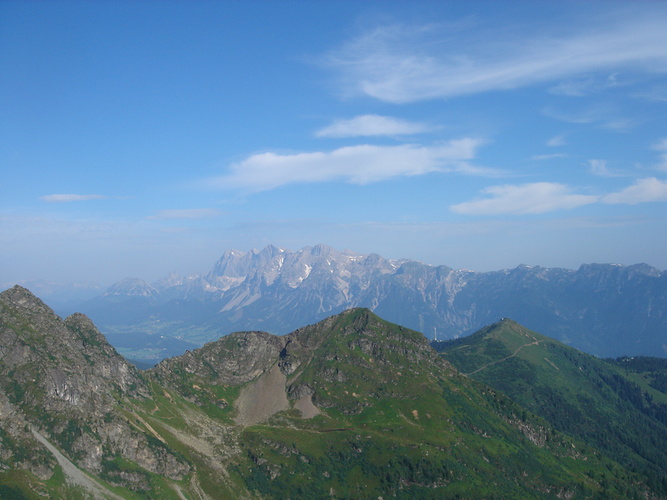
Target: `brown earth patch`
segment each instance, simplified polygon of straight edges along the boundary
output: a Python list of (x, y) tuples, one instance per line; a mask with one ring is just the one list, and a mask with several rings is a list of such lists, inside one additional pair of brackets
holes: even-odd
[(271, 369), (243, 388), (236, 402), (236, 406), (238, 413), (235, 420), (238, 425), (248, 426), (264, 422), (277, 412), (289, 409), (289, 404), (285, 388), (286, 378), (276, 362)]

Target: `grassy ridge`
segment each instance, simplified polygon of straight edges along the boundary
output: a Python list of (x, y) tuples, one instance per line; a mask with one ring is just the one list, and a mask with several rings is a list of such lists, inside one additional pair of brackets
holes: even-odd
[(528, 413), (504, 395), (460, 375), (446, 363), (442, 362), (428, 346), (422, 335), (385, 322), (363, 309), (344, 314), (324, 330), (310, 329), (299, 332), (317, 346), (290, 377), (291, 382), (310, 386), (325, 414), (308, 421), (288, 412), (274, 416), (266, 425), (247, 428), (242, 435), (242, 446), (248, 461), (237, 466), (249, 489), (276, 498), (309, 494), (317, 498), (331, 495), (341, 498), (389, 496), (427, 498), (481, 497), (486, 498), (554, 498), (565, 492), (584, 498), (603, 494), (610, 498), (642, 493), (641, 480), (585, 446), (560, 435), (546, 422)]
[[(651, 388), (647, 379), (629, 371), (630, 362), (611, 363), (583, 353), (529, 330), (510, 320), (503, 320), (468, 337), (451, 342), (438, 343), (436, 347), (446, 359), (473, 378), (490, 385), (506, 394), (527, 409), (543, 417), (561, 431), (586, 441), (630, 469), (645, 475), (652, 489), (663, 494), (667, 493), (667, 479), (664, 468), (667, 458), (667, 408), (664, 393), (658, 384)], [(664, 377), (664, 364), (660, 364), (660, 368), (651, 370), (651, 380), (660, 380), (660, 372)]]

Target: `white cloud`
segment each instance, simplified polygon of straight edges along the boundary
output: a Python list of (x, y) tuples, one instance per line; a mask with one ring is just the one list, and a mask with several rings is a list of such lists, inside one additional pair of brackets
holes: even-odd
[(667, 201), (667, 182), (658, 179), (653, 177), (636, 180), (635, 184), (626, 188), (621, 191), (604, 196), (601, 201), (610, 204), (631, 204), (631, 205), (648, 202)]
[(209, 209), (206, 208), (202, 209), (170, 209), (160, 210), (148, 218), (151, 219), (158, 220), (181, 219), (198, 219), (214, 217), (220, 215), (219, 211), (215, 209)]
[(340, 180), (356, 184), (366, 184), (397, 177), (422, 175), (432, 172), (457, 172), (471, 174), (498, 175), (495, 171), (472, 166), (468, 162), (475, 157), (477, 148), (483, 143), (480, 139), (470, 138), (462, 138), (438, 145), (426, 146), (410, 144), (394, 146), (362, 145), (341, 148), (328, 152), (306, 152), (290, 154), (279, 154), (271, 152), (256, 154), (230, 167), (230, 173), (207, 181), (208, 186), (226, 189), (242, 189), (258, 192), (293, 183), (314, 183)]
[(550, 147), (557, 147), (565, 145), (565, 138), (563, 135), (559, 135), (551, 138), (547, 141), (546, 145)]
[(481, 191), (492, 196), (485, 199), (479, 199), (454, 205), (450, 207), (452, 211), (463, 214), (476, 215), (527, 214), (540, 214), (565, 209), (570, 209), (593, 203), (598, 200), (598, 196), (573, 194), (566, 185), (555, 183), (542, 182), (519, 185), (510, 185), (492, 186)]
[(335, 138), (368, 136), (387, 136), (416, 134), (424, 132), (430, 129), (426, 125), (402, 120), (390, 117), (375, 115), (362, 115), (351, 119), (345, 120), (337, 120), (332, 124), (318, 131), (315, 136), (322, 137), (331, 137)]
[(667, 71), (667, 32), (664, 28), (664, 11), (657, 7), (655, 12), (626, 12), (614, 20), (596, 28), (587, 27), (572, 35), (551, 35), (547, 32), (529, 37), (505, 31), (479, 33), (462, 30), (458, 32), (430, 26), (391, 26), (378, 28), (350, 41), (338, 50), (330, 53), (327, 59), (328, 65), (340, 72), (348, 92), (367, 95), (387, 102), (404, 103), (436, 98), (445, 98), (491, 91), (513, 89), (560, 79), (568, 79), (598, 71), (636, 70), (653, 73)]
[(52, 194), (39, 197), (41, 200), (50, 203), (58, 203), (69, 202), (84, 201), (106, 199), (107, 197), (103, 195), (91, 194), (86, 195), (76, 194)]

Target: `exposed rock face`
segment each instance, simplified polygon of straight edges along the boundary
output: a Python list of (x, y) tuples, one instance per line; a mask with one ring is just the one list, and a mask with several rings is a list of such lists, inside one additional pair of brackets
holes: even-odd
[[(133, 428), (118, 409), (125, 397), (143, 398), (149, 394), (149, 389), (136, 369), (119, 355), (85, 315), (75, 314), (63, 321), (41, 301), (24, 288), (16, 286), (0, 294), (0, 377), (3, 390), (0, 397), (0, 418), (14, 423), (6, 428), (13, 429), (15, 446), (11, 447), (12, 455), (5, 453), (7, 461), (17, 460), (21, 444), (29, 442), (33, 450), (43, 450), (27, 431), (31, 426), (75, 457), (78, 466), (100, 473), (105, 456), (124, 456), (150, 471), (174, 478), (182, 478), (189, 467), (168, 451), (151, 446), (145, 435)], [(42, 460), (49, 471), (55, 465), (52, 459)]]
[[(220, 384), (238, 385), (250, 381), (269, 369), (276, 360), (285, 346), (286, 338), (272, 335), (265, 332), (237, 332), (223, 338), (218, 341), (212, 342), (193, 352), (188, 351), (182, 356), (165, 360), (154, 368), (153, 372), (166, 379), (172, 379), (176, 368)], [(229, 356), (230, 352), (234, 352), (234, 356)]]

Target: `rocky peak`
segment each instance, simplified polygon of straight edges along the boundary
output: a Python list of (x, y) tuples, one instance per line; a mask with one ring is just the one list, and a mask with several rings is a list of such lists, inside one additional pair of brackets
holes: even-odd
[(249, 252), (244, 252), (236, 250), (232, 250), (225, 252), (215, 265), (208, 275), (209, 279), (214, 282), (218, 277), (236, 278), (244, 278), (253, 273), (259, 271), (260, 275), (274, 260), (283, 253), (283, 249), (270, 245), (261, 250), (254, 249)]
[(286, 338), (259, 331), (233, 333), (218, 340), (207, 344), (201, 348), (194, 351), (188, 351), (183, 355), (165, 360), (149, 371), (166, 380), (174, 380), (174, 374), (182, 371), (202, 377), (220, 384), (241, 384), (251, 380), (268, 369), (276, 360), (285, 346)]
[[(2, 360), (6, 369), (33, 378), (46, 394), (42, 404), (59, 406), (62, 401), (79, 406), (82, 411), (98, 411), (97, 389), (104, 387), (113, 387), (126, 392), (131, 386), (134, 392), (144, 386), (134, 367), (118, 354), (90, 320), (83, 314), (74, 314), (64, 321), (39, 299), (24, 288), (15, 287), (0, 294), (0, 302), (2, 306), (0, 340), (2, 347)], [(70, 394), (63, 399), (65, 393)]]
[(209, 274), (210, 277), (225, 276), (235, 277), (244, 275), (248, 265), (241, 266), (241, 262), (246, 261), (245, 257), (247, 253), (233, 249), (225, 252), (217, 262)]
[[(7, 395), (7, 412), (0, 407), (0, 425), (7, 414), (12, 417), (14, 438), (29, 439), (29, 434), (20, 436), (20, 429), (32, 428), (37, 436), (47, 437), (77, 459), (78, 465), (95, 472), (100, 472), (105, 454), (118, 453), (155, 473), (164, 473), (179, 480), (189, 469), (171, 453), (153, 449), (146, 437), (127, 422), (119, 409), (120, 401), (131, 397), (141, 399), (149, 395), (149, 389), (137, 369), (118, 354), (87, 316), (80, 314), (74, 314), (63, 320), (25, 288), (15, 287), (0, 294), (0, 393)], [(22, 453), (22, 446), (13, 448), (15, 453)]]
[(42, 301), (27, 289), (19, 285), (16, 285), (0, 294), (0, 304), (12, 307), (20, 310), (20, 315), (32, 317), (45, 315), (52, 319), (59, 319), (55, 312)]
[(656, 268), (644, 263), (632, 265), (627, 267), (627, 271), (630, 276), (645, 276), (655, 278), (661, 277), (666, 274)]
[(308, 248), (310, 254), (314, 256), (320, 256), (324, 257), (338, 252), (330, 246), (322, 244), (319, 244), (311, 248)]

